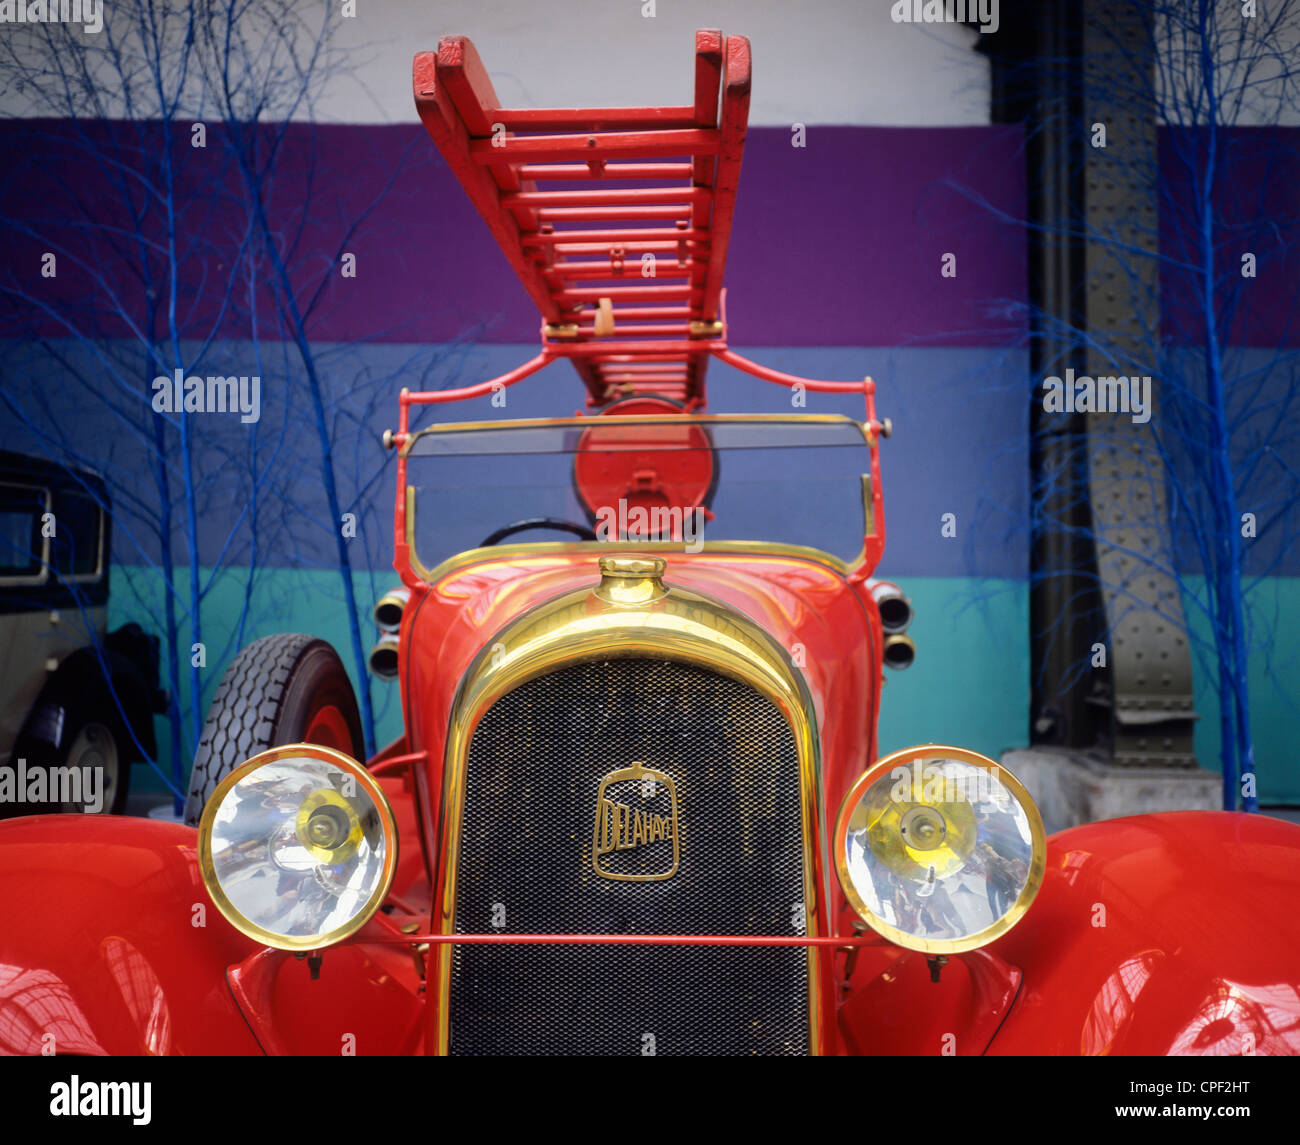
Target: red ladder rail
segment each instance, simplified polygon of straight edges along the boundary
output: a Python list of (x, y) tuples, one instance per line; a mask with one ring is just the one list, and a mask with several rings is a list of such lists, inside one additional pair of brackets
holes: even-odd
[(703, 29), (695, 34), (695, 96), (690, 106), (566, 109), (503, 109), (473, 44), (464, 36), (443, 37), (437, 51), (416, 54), (413, 73), (415, 102), (422, 121), (539, 310), (543, 323), (543, 351), (547, 358), (569, 357), (589, 391), (588, 406), (598, 407), (627, 394), (656, 394), (695, 407), (704, 405), (707, 362), (723, 335), (721, 297), (748, 117), (751, 76), (750, 45), (746, 38)]

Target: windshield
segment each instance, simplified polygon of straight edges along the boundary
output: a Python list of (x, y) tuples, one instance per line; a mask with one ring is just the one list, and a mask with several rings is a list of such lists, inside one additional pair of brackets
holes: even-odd
[(870, 453), (860, 424), (842, 416), (617, 416), (432, 426), (415, 434), (407, 448), (407, 484), (414, 492), (414, 514), (408, 525), (416, 556), (426, 568), (482, 544), (591, 540), (667, 544), (696, 552), (722, 540), (792, 545), (821, 550), (847, 563), (859, 557), (865, 533), (862, 476), (870, 472)]

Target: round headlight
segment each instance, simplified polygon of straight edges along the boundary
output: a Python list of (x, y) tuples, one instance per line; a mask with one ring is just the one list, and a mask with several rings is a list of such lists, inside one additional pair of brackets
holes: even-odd
[(341, 752), (313, 744), (297, 744), (261, 752), (229, 774), (219, 785), (204, 808), (199, 827), (199, 863), (207, 889), (218, 909), (241, 932), (268, 946), (295, 951), (313, 950), (336, 943), (359, 929), (382, 904), (392, 881), (397, 861), (397, 837), (392, 811), (379, 785), (363, 766)]
[(1024, 915), (1040, 888), (1045, 870), (1045, 835), (1040, 815), (1022, 784), (996, 762), (974, 752), (949, 746), (927, 745), (905, 749), (882, 758), (853, 784), (842, 805), (833, 839), (837, 873), (850, 904), (873, 929), (899, 946), (932, 954), (955, 953), (980, 947), (1006, 931)]

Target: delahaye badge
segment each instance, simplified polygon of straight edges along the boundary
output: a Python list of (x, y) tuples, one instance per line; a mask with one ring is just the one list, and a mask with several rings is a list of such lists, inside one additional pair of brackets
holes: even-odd
[(676, 792), (672, 777), (637, 762), (602, 777), (597, 795), (592, 854), (593, 869), (602, 878), (621, 881), (652, 881), (668, 879), (677, 872), (679, 864), (679, 837)]

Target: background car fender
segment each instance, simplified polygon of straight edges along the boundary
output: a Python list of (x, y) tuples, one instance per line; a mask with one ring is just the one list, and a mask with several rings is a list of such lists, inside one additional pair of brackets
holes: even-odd
[[(114, 718), (114, 734), (125, 754), (124, 763), (134, 762), (156, 752), (152, 715), (164, 709), (164, 698), (156, 686), (157, 660), (156, 638), (148, 637), (134, 625), (128, 625), (106, 636), (100, 652), (88, 647), (80, 649), (63, 661), (44, 687), (23, 730), (23, 739), (50, 723), (47, 713), (52, 707), (60, 710), (55, 726), (62, 724), (62, 709), (92, 697), (101, 699)], [(105, 671), (111, 681), (111, 689), (105, 679)]]
[(254, 945), (228, 925), (209, 900), (200, 877), (193, 830), (176, 824), (118, 817), (49, 815), (23, 817), (0, 824), (0, 1054), (257, 1054), (260, 1048), (234, 1001), (226, 977), (226, 967), (252, 954)]
[(1300, 1054), (1300, 863), (1300, 826), (1268, 817), (1231, 812), (1174, 812), (1092, 823), (1049, 838), (1047, 874), (1039, 896), (1022, 922), (988, 949), (1024, 972), (1020, 992), (987, 1051), (992, 1054), (1259, 1055)]

